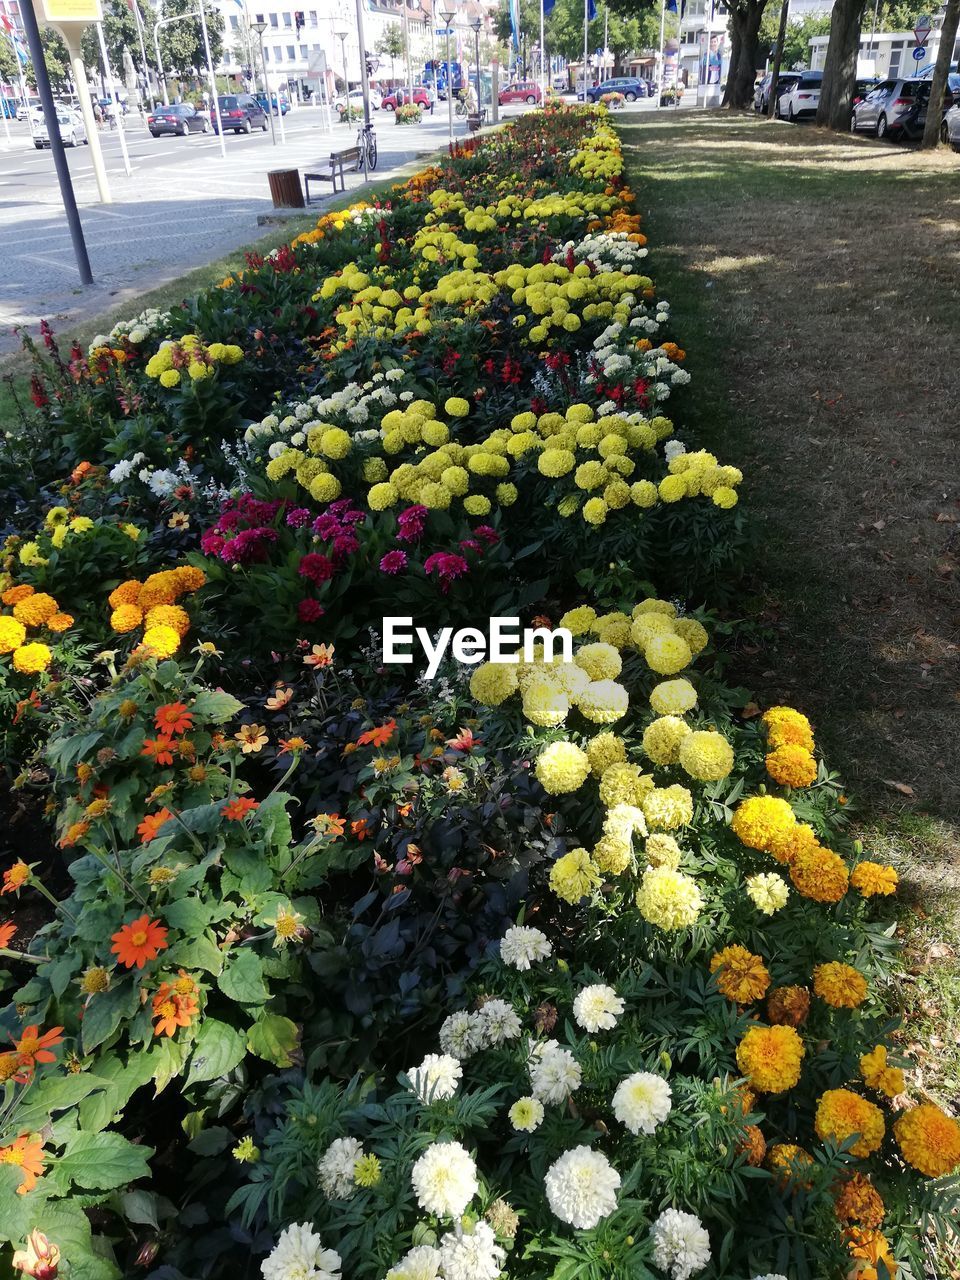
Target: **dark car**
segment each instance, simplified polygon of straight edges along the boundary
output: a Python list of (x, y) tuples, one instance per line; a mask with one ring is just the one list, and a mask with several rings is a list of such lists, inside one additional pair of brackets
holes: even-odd
[[(754, 100), (754, 110), (761, 114), (767, 114), (770, 100), (770, 90), (772, 82), (772, 72), (767, 72), (756, 85)], [(778, 79), (778, 97), (789, 91), (799, 80), (802, 73), (781, 70)]]
[(606, 80), (597, 85), (587, 87), (587, 100), (596, 103), (604, 94), (619, 93), (628, 101), (634, 101), (647, 95), (646, 85), (638, 78), (627, 78), (623, 77)]
[(181, 136), (194, 132), (207, 133), (209, 126), (206, 116), (199, 113), (193, 105), (180, 103), (155, 108), (147, 117), (147, 127), (154, 138), (169, 134)]
[(211, 113), (214, 131), (219, 132), (221, 119), (224, 131), (232, 130), (237, 133), (251, 133), (256, 126), (266, 133), (269, 126), (268, 116), (259, 102), (250, 94), (239, 94), (218, 96), (216, 107)]

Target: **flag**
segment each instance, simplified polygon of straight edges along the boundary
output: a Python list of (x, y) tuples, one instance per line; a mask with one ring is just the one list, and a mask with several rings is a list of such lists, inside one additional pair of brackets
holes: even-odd
[(587, 9), (587, 15), (588, 21), (592, 21), (596, 19), (597, 15), (597, 9), (595, 0), (588, 0)]
[(677, 0), (665, 0), (665, 10), (669, 12), (678, 13), (678, 5)]
[(545, 16), (550, 14), (553, 10), (557, 0), (543, 0), (543, 12)]

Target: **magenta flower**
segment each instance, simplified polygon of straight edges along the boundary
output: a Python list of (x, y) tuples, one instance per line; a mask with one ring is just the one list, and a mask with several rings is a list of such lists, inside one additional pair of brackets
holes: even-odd
[(302, 557), (298, 569), (299, 575), (319, 585), (333, 577), (334, 568), (330, 559), (326, 556), (319, 553), (309, 553)]
[(418, 504), (410, 507), (401, 512), (397, 518), (398, 528), (397, 539), (404, 542), (417, 542), (423, 533), (428, 515), (428, 508)]
[(424, 564), (425, 573), (429, 575), (436, 572), (441, 589), (444, 594), (448, 592), (454, 580), (466, 574), (469, 570), (469, 565), (463, 557), (450, 553), (437, 552), (428, 557)]
[(394, 550), (385, 554), (380, 561), (380, 570), (384, 573), (391, 575), (397, 575), (406, 569), (408, 561), (407, 554), (401, 550)]

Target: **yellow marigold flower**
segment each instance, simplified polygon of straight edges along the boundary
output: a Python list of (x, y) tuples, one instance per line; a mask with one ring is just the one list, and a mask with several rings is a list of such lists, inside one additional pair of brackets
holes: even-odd
[(54, 506), (48, 510), (44, 518), (45, 524), (51, 528), (64, 524), (69, 520), (69, 511), (67, 507), (61, 506)]
[(178, 385), (181, 380), (181, 376), (178, 370), (170, 368), (162, 371), (159, 375), (159, 380), (162, 386), (166, 388), (171, 388)]
[(811, 1002), (810, 992), (804, 987), (798, 986), (777, 987), (769, 993), (766, 1003), (766, 1010), (769, 1021), (775, 1025), (785, 1025), (797, 1028), (804, 1024), (808, 1018)]
[(718, 989), (723, 995), (739, 1004), (747, 1004), (763, 998), (770, 984), (770, 975), (761, 957), (752, 953), (740, 944), (733, 944), (714, 954), (709, 963), (710, 972), (715, 975)]
[(608, 724), (620, 719), (626, 714), (629, 706), (629, 699), (627, 691), (621, 684), (609, 679), (591, 681), (576, 697), (575, 701), (578, 710), (586, 719), (599, 724)]
[(746, 1031), (737, 1048), (736, 1059), (741, 1072), (757, 1092), (780, 1094), (795, 1086), (800, 1078), (801, 1065), (805, 1052), (801, 1038), (793, 1027), (785, 1025), (766, 1026), (756, 1025)]
[(668, 834), (656, 832), (648, 836), (645, 842), (644, 851), (647, 861), (651, 867), (658, 867), (665, 866), (673, 870), (678, 870), (682, 857), (682, 852), (676, 840)]
[(243, 1164), (253, 1164), (259, 1161), (261, 1153), (250, 1135), (246, 1135), (233, 1149), (231, 1153), (234, 1159)]
[(13, 663), (14, 669), (22, 674), (37, 674), (47, 669), (52, 661), (52, 652), (45, 644), (34, 642), (22, 646), (16, 649), (13, 654)]
[(143, 638), (143, 647), (158, 659), (164, 659), (172, 656), (179, 647), (181, 638), (178, 632), (169, 626), (164, 625), (152, 626), (145, 631)]
[(844, 1223), (852, 1223), (871, 1228), (879, 1228), (885, 1215), (885, 1207), (882, 1199), (868, 1177), (857, 1172), (847, 1177), (836, 1191), (834, 1197), (834, 1205), (837, 1218)]
[(688, 644), (681, 636), (669, 632), (653, 636), (646, 644), (643, 651), (647, 665), (659, 675), (674, 675), (688, 666), (692, 660), (692, 653)]
[(691, 618), (679, 618), (674, 623), (674, 631), (685, 640), (694, 656), (698, 655), (707, 645), (709, 641), (709, 636), (707, 630), (698, 620)]
[(659, 715), (681, 715), (697, 706), (697, 694), (693, 685), (683, 677), (678, 679), (661, 682), (655, 686), (650, 695), (650, 703), (653, 710)]
[(378, 1185), (381, 1179), (381, 1164), (377, 1156), (371, 1152), (360, 1156), (354, 1161), (354, 1181), (357, 1186), (368, 1188)]
[(466, 399), (459, 397), (450, 397), (445, 401), (444, 408), (445, 413), (451, 417), (466, 417), (470, 411), (470, 404)]
[(477, 666), (470, 678), (470, 693), (481, 704), (487, 706), (498, 706), (517, 691), (518, 685), (517, 667), (511, 663), (500, 663), (484, 662)]
[(906, 1085), (903, 1070), (888, 1065), (886, 1046), (878, 1045), (872, 1050), (862, 1055), (859, 1060), (861, 1074), (868, 1087), (889, 1097), (895, 1097), (904, 1092)]
[(574, 905), (600, 885), (600, 876), (587, 851), (582, 848), (577, 848), (563, 855), (552, 865), (549, 882), (551, 889), (563, 900)]
[(848, 888), (849, 874), (843, 861), (836, 853), (824, 848), (818, 847), (812, 850), (799, 853), (792, 861), (789, 869), (792, 882), (802, 895), (820, 903), (835, 903), (841, 900)]
[(825, 1142), (831, 1140), (839, 1144), (856, 1135), (856, 1141), (848, 1148), (855, 1156), (866, 1157), (879, 1148), (884, 1137), (885, 1127), (883, 1115), (879, 1108), (851, 1090), (840, 1088), (825, 1091), (818, 1101), (814, 1125), (817, 1135)]
[(856, 1008), (866, 999), (868, 988), (866, 980), (856, 968), (840, 962), (832, 962), (815, 966), (813, 974), (814, 993), (834, 1008)]
[(653, 788), (642, 798), (641, 805), (647, 822), (652, 829), (669, 831), (681, 826), (689, 825), (693, 818), (693, 802), (691, 792), (677, 783), (665, 788)]
[(570, 703), (566, 694), (557, 682), (544, 675), (529, 680), (523, 689), (522, 708), (523, 714), (528, 721), (539, 726), (552, 727), (561, 724), (569, 712)]
[(40, 592), (32, 594), (15, 605), (13, 610), (14, 618), (29, 628), (43, 625), (51, 617), (58, 612), (59, 607), (55, 599), (49, 594)]
[(796, 788), (808, 787), (816, 780), (817, 768), (816, 762), (812, 754), (802, 746), (787, 743), (777, 747), (765, 757), (766, 769), (771, 778), (780, 785)]
[(22, 623), (13, 617), (7, 615), (0, 617), (0, 654), (10, 653), (21, 646), (26, 638), (26, 628)]
[(762, 715), (761, 719), (767, 730), (768, 742), (772, 748), (787, 744), (798, 745), (812, 753), (814, 749), (814, 739), (810, 722), (806, 716), (792, 708), (783, 706), (775, 706), (770, 708)]
[(924, 1103), (903, 1113), (894, 1124), (893, 1131), (904, 1159), (913, 1167), (928, 1177), (941, 1177), (951, 1173), (960, 1166), (960, 1123), (934, 1104)]
[(139, 580), (127, 580), (121, 584), (110, 593), (108, 600), (111, 609), (116, 609), (123, 605), (136, 604), (143, 585)]
[(806, 1170), (810, 1168), (814, 1162), (810, 1154), (801, 1147), (791, 1143), (779, 1143), (768, 1147), (766, 1164), (780, 1190), (808, 1187), (812, 1185), (805, 1176)]
[(597, 618), (596, 610), (589, 606), (579, 606), (564, 613), (559, 620), (558, 626), (569, 631), (575, 636), (583, 634), (591, 629)]
[(120, 604), (111, 614), (110, 623), (112, 630), (120, 634), (124, 634), (138, 627), (143, 622), (143, 611), (135, 604)]
[(598, 778), (602, 777), (605, 771), (610, 765), (624, 762), (626, 758), (626, 747), (623, 739), (608, 731), (604, 731), (590, 739), (586, 745), (586, 752), (592, 773)]
[(762, 851), (769, 850), (773, 840), (788, 834), (796, 824), (795, 816), (790, 806), (784, 799), (764, 795), (749, 798), (741, 802), (734, 813), (731, 826), (734, 833), (745, 846)]
[(785, 881), (776, 873), (759, 873), (747, 878), (745, 883), (748, 896), (763, 914), (771, 916), (787, 904), (789, 896), (789, 889)]
[(703, 907), (703, 898), (694, 880), (690, 877), (665, 865), (650, 868), (644, 874), (636, 898), (636, 904), (640, 913), (647, 922), (667, 932), (688, 928), (695, 924)]
[(591, 681), (612, 680), (621, 674), (623, 664), (620, 654), (614, 646), (600, 642), (582, 645), (574, 657), (574, 662), (587, 673)]
[(632, 862), (632, 841), (615, 832), (606, 832), (597, 842), (592, 853), (592, 860), (602, 873), (612, 875), (621, 875)]
[(165, 626), (173, 628), (182, 637), (190, 630), (190, 616), (180, 605), (157, 605), (150, 609), (146, 615), (145, 625), (148, 629), (158, 626)]
[(744, 1127), (736, 1143), (736, 1153), (744, 1156), (748, 1165), (755, 1167), (761, 1166), (766, 1154), (766, 1141), (759, 1127), (753, 1124), (749, 1124)]
[(583, 784), (590, 772), (590, 761), (587, 753), (574, 743), (565, 741), (550, 743), (538, 756), (535, 768), (536, 776), (546, 791), (551, 794), (561, 794), (575, 791)]
[(707, 730), (699, 730), (693, 732), (680, 742), (678, 756), (681, 767), (693, 778), (700, 781), (716, 781), (727, 777), (734, 767), (734, 751), (729, 742), (718, 732)]
[(898, 874), (893, 867), (867, 860), (859, 863), (850, 875), (850, 885), (866, 898), (878, 895), (888, 896), (895, 893), (898, 883)]

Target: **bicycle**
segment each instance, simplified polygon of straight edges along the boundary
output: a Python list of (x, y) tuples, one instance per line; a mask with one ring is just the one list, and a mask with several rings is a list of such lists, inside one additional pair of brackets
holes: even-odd
[(356, 145), (360, 153), (357, 162), (357, 171), (372, 171), (376, 169), (378, 158), (377, 142), (373, 124), (368, 123), (361, 126), (357, 135)]
[(468, 113), (468, 104), (461, 96), (457, 96), (454, 109), (456, 117), (465, 117)]

